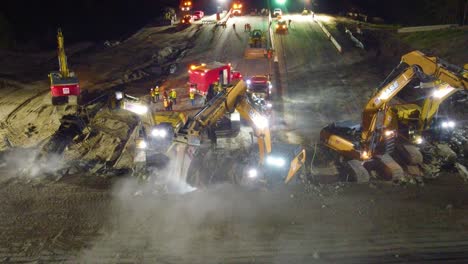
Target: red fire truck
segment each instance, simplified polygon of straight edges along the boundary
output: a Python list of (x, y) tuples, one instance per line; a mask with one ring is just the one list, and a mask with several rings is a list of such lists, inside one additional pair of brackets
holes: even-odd
[(228, 85), (233, 81), (242, 79), (242, 75), (238, 72), (233, 70), (231, 64), (227, 64), (218, 62), (214, 62), (206, 64), (204, 63), (197, 65), (191, 65), (188, 71), (189, 75), (189, 89), (203, 96), (207, 95), (211, 85), (212, 88), (216, 82), (223, 86)]

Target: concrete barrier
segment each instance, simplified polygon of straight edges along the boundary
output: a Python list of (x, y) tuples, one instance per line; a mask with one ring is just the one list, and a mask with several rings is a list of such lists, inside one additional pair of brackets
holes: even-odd
[(338, 51), (338, 52), (342, 53), (342, 48), (341, 46), (331, 34), (320, 21), (313, 18), (313, 19), (320, 27), (323, 31), (327, 37), (332, 43)]
[(430, 31), (443, 29), (457, 27), (459, 26), (456, 24), (446, 24), (444, 25), (439, 25), (423, 26), (411, 27), (407, 27), (401, 28), (396, 31), (399, 33), (407, 33), (425, 31)]

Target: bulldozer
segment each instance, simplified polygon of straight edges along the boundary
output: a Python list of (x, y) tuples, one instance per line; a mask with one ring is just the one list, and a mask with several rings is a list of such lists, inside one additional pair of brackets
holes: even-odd
[(57, 51), (58, 53), (59, 71), (54, 71), (49, 73), (50, 84), (51, 94), (52, 98), (51, 101), (53, 105), (58, 105), (65, 104), (69, 103), (75, 105), (78, 103), (80, 94), (80, 88), (78, 79), (74, 72), (70, 71), (68, 65), (64, 47), (64, 38), (61, 30), (59, 27), (57, 34), (58, 49)]
[(254, 29), (250, 32), (249, 39), (249, 47), (252, 48), (265, 48), (266, 44), (266, 41), (265, 34), (262, 30), (258, 29)]
[[(369, 171), (377, 171), (383, 178), (388, 180), (401, 178), (404, 174), (403, 168), (390, 156), (398, 145), (404, 145), (405, 154), (411, 161), (422, 160), (422, 156), (414, 145), (408, 145), (408, 143), (419, 144), (423, 142), (422, 137), (423, 132), (428, 130), (439, 107), (440, 103), (455, 91), (460, 89), (467, 90), (468, 86), (467, 70), (447, 63), (443, 60), (436, 57), (428, 56), (419, 51), (414, 51), (402, 56), (400, 63), (385, 80), (367, 103), (362, 114), (362, 120), (360, 124), (349, 121), (335, 122), (323, 128), (320, 134), (321, 141), (325, 147), (339, 156), (340, 166), (352, 180), (359, 182), (368, 182), (370, 177)], [(440, 81), (448, 85), (436, 86), (418, 85), (424, 87), (430, 88), (432, 94), (427, 97), (422, 107), (412, 104), (391, 105), (390, 101), (403, 89), (416, 80), (426, 83), (430, 81)], [(409, 123), (415, 123), (417, 126), (408, 126)], [(446, 127), (453, 123), (447, 122)]]

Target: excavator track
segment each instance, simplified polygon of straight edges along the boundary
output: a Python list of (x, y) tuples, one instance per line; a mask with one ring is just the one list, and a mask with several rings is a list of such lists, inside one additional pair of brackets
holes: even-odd
[(361, 163), (359, 160), (350, 160), (346, 162), (346, 169), (350, 169), (347, 172), (348, 180), (354, 181), (358, 183), (365, 183), (369, 182), (370, 176), (367, 170)]
[(415, 165), (422, 164), (423, 162), (423, 158), (422, 154), (418, 148), (417, 146), (406, 144), (402, 144), (404, 145), (398, 145), (397, 148), (397, 153), (399, 156), (406, 164), (411, 165)]
[(404, 172), (401, 166), (388, 154), (383, 154), (385, 155), (377, 156), (376, 159), (377, 170), (384, 180), (397, 180), (403, 177), (404, 176)]

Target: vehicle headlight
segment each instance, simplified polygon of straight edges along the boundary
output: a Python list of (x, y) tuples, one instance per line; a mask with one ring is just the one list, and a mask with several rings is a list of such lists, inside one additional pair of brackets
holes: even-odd
[(115, 97), (117, 100), (121, 100), (123, 97), (123, 93), (119, 91), (120, 92), (115, 92)]
[(272, 108), (272, 104), (271, 103), (267, 103), (266, 106), (268, 108)]
[(250, 80), (246, 80), (246, 84), (249, 85), (251, 84), (251, 80), (249, 79)]
[(146, 141), (142, 140), (137, 143), (137, 148), (140, 149), (145, 149), (147, 148), (147, 144)]
[(268, 119), (263, 116), (257, 115), (252, 118), (253, 122), (257, 128), (262, 129), (266, 128), (268, 125)]
[(252, 178), (256, 178), (258, 175), (258, 171), (254, 168), (252, 168), (248, 170), (248, 177), (254, 179)]
[(442, 128), (450, 129), (454, 128), (456, 124), (454, 123), (456, 122), (449, 120), (451, 121), (445, 121), (441, 123)]
[(148, 107), (139, 103), (127, 102), (124, 108), (127, 110), (140, 115), (144, 114), (148, 112)]
[(164, 129), (154, 128), (156, 129), (153, 129), (151, 133), (153, 137), (157, 137), (164, 138), (167, 136), (167, 131)]
[(282, 167), (284, 166), (286, 162), (284, 158), (280, 157), (268, 156), (266, 159), (266, 163), (269, 165), (277, 167)]
[(423, 143), (423, 138), (420, 136), (416, 136), (414, 140), (415, 143), (418, 144), (418, 145)]
[(234, 112), (230, 114), (230, 120), (233, 121), (240, 121), (240, 116), (239, 112)]
[(386, 137), (392, 137), (395, 133), (395, 131), (391, 130), (386, 130), (384, 133)]

